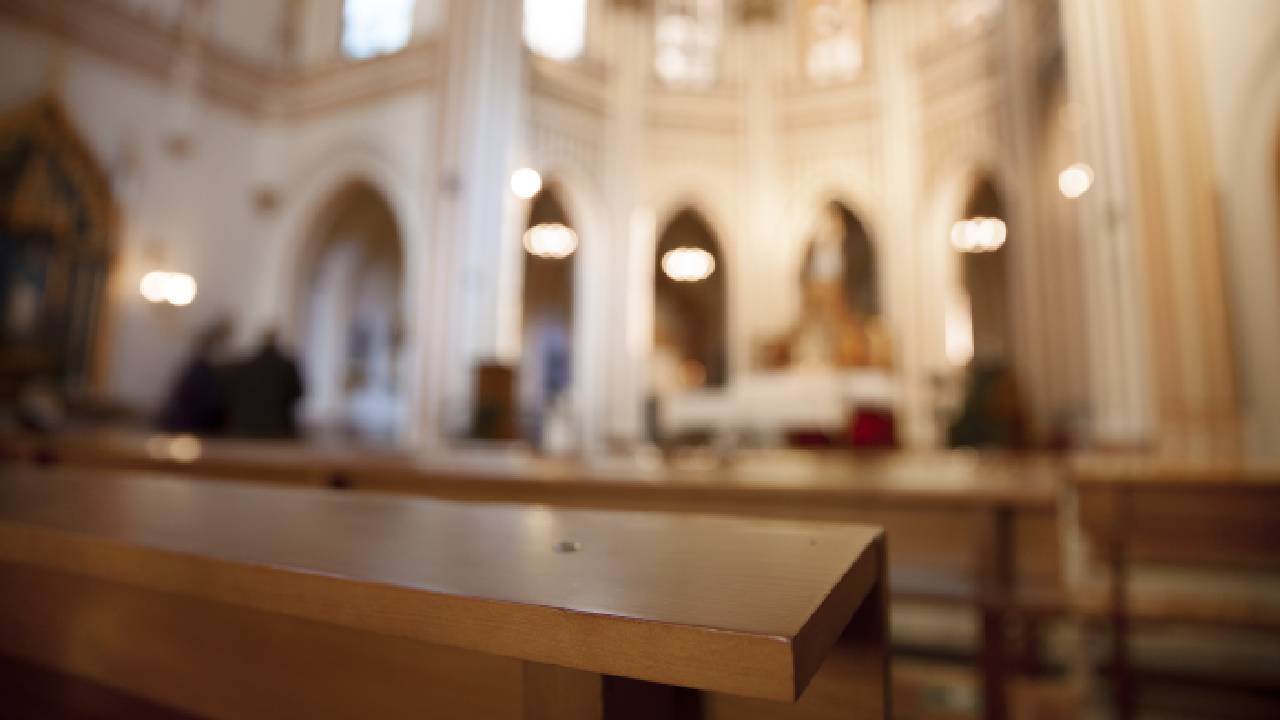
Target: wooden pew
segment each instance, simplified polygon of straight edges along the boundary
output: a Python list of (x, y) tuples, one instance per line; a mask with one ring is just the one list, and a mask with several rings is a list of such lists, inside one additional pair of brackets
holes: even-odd
[[(893, 539), (888, 548), (891, 596), (900, 601), (957, 605), (972, 608), (978, 617), (984, 716), (1007, 718), (1009, 678), (1018, 671), (1038, 669), (1040, 622), (1066, 608), (1060, 572), (1058, 512), (1058, 466), (1051, 459), (952, 453), (919, 455), (891, 454), (854, 459), (846, 455), (797, 452), (744, 453), (728, 467), (704, 464), (646, 469), (623, 467), (584, 468), (574, 463), (548, 463), (529, 466), (520, 458), (437, 458), (418, 461), (410, 471), (387, 468), (349, 471), (348, 487), (399, 492), (418, 492), (459, 500), (540, 502), (557, 506), (727, 514), (732, 516), (859, 522), (881, 525)], [(1015, 657), (1006, 646), (1007, 629), (1017, 623), (1027, 641)]]
[[(981, 657), (986, 715), (992, 718), (1007, 717), (1007, 679), (1013, 671), (1038, 665), (1038, 630), (1041, 619), (1061, 612), (1066, 604), (1061, 578), (1058, 504), (1060, 465), (1051, 458), (968, 453), (888, 454), (855, 458), (837, 453), (743, 452), (729, 465), (700, 459), (646, 466), (631, 462), (589, 464), (487, 453), (454, 453), (425, 458), (328, 446), (213, 440), (201, 441), (198, 453), (169, 451), (172, 439), (111, 434), (73, 438), (27, 438), (9, 443), (10, 458), (80, 466), (171, 471), (360, 490), (374, 490), (470, 501), (542, 503), (559, 507), (727, 514), (750, 517), (865, 522), (884, 526), (894, 539), (888, 548), (893, 597), (901, 600), (972, 607), (982, 628)], [(1006, 628), (1017, 622), (1027, 642), (1016, 656), (1005, 647)]]
[[(1133, 662), (1131, 637), (1134, 625), (1187, 625), (1245, 629), (1280, 634), (1280, 595), (1262, 592), (1258, 581), (1276, 583), (1280, 560), (1276, 545), (1280, 523), (1280, 467), (1250, 467), (1236, 462), (1179, 464), (1134, 458), (1092, 459), (1076, 461), (1070, 473), (1078, 501), (1079, 526), (1095, 564), (1103, 566), (1106, 580), (1100, 587), (1089, 583), (1079, 592), (1078, 605), (1086, 618), (1106, 621), (1110, 628), (1112, 688), (1117, 718), (1133, 717), (1137, 708), (1137, 675)], [(1194, 572), (1194, 581), (1138, 592), (1135, 580), (1145, 570)], [(1280, 675), (1276, 677), (1273, 691), (1280, 691)], [(1233, 586), (1244, 592), (1229, 592)]]
[(63, 672), (153, 703), (201, 716), (236, 718), (330, 717), (599, 718), (649, 717), (885, 718), (889, 709), (882, 531), (870, 526), (496, 506), (140, 475), (103, 483), (80, 470), (42, 472), (8, 466), (0, 478), (0, 654)]

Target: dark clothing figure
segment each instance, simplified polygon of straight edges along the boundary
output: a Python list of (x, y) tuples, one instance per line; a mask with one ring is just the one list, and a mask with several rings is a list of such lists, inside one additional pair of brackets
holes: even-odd
[(977, 364), (973, 369), (962, 413), (950, 427), (948, 440), (951, 447), (1023, 449), (1026, 445), (1026, 431), (1015, 375), (1005, 364)]
[(219, 319), (210, 324), (196, 338), (189, 358), (181, 370), (157, 420), (158, 427), (165, 432), (205, 434), (221, 431), (225, 422), (225, 394), (219, 371), (215, 363), (231, 333), (231, 323), (224, 319)]
[(160, 415), (158, 423), (160, 429), (167, 432), (205, 434), (217, 432), (222, 429), (225, 417), (223, 389), (217, 368), (209, 358), (197, 357), (191, 360), (182, 371)]
[(285, 438), (297, 436), (295, 409), (303, 394), (303, 385), (296, 362), (281, 352), (273, 341), (268, 340), (255, 356), (229, 366), (227, 373), (228, 403), (228, 433), (239, 436), (262, 438)]

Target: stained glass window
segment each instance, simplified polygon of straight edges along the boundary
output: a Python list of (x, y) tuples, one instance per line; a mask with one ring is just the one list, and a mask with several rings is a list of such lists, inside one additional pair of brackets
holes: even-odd
[(803, 61), (805, 74), (812, 81), (819, 84), (827, 84), (852, 80), (858, 75), (864, 64), (864, 41), (867, 18), (866, 0), (802, 0), (800, 17), (803, 35)]
[(586, 19), (587, 8), (586, 0), (524, 0), (523, 34), (526, 45), (535, 53), (553, 59), (565, 61), (581, 56), (585, 43)]
[(695, 89), (710, 87), (715, 82), (724, 27), (724, 15), (723, 0), (657, 0), (655, 11), (655, 70), (659, 78), (671, 86)]
[(348, 57), (362, 59), (398, 51), (406, 46), (410, 38), (413, 21), (414, 0), (344, 0), (341, 37), (342, 52)]

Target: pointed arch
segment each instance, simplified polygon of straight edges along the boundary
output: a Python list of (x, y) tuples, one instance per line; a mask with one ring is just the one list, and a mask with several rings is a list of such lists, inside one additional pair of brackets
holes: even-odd
[[(1001, 248), (993, 252), (964, 254), (961, 260), (961, 284), (969, 298), (973, 338), (974, 359), (1011, 367), (1014, 342), (1010, 309), (1010, 285), (1012, 281), (1007, 248)], [(1006, 204), (994, 178), (985, 172), (976, 175), (964, 206), (963, 218), (987, 217), (1004, 219), (1007, 213)]]
[[(702, 383), (709, 387), (722, 387), (728, 383), (728, 269), (718, 236), (697, 207), (689, 205), (678, 210), (666, 223), (658, 235), (654, 260), (654, 342), (659, 351), (668, 351), (694, 375), (701, 374)], [(709, 253), (714, 262), (714, 270), (706, 278), (696, 282), (679, 282), (667, 276), (662, 267), (663, 258), (668, 253), (679, 248), (696, 248)], [(696, 386), (695, 378), (685, 378)]]
[[(578, 249), (576, 245), (565, 257), (539, 257), (527, 251), (523, 257), (520, 324), (521, 353), (518, 383), (519, 403), (523, 435), (535, 443), (541, 439), (545, 419), (558, 399), (573, 387), (576, 373), (577, 327), (580, 323), (577, 311), (578, 284), (576, 276)], [(557, 224), (565, 226), (577, 236), (577, 228), (566, 207), (563, 185), (552, 177), (530, 202), (521, 230), (522, 234), (536, 226)]]
[(400, 405), (401, 366), (404, 347), (404, 299), (407, 284), (404, 239), (389, 200), (367, 181), (352, 177), (334, 189), (311, 223), (311, 231), (297, 255), (291, 325), (298, 342), (308, 390), (304, 412), (311, 425), (356, 433), (371, 438), (389, 439), (397, 433), (403, 409)]
[[(822, 211), (833, 221), (837, 223), (842, 238), (844, 297), (846, 306), (864, 318), (879, 316), (881, 307), (880, 270), (875, 244), (869, 228), (860, 214), (846, 201), (837, 197), (827, 201)], [(807, 273), (813, 249), (811, 241), (804, 262)]]

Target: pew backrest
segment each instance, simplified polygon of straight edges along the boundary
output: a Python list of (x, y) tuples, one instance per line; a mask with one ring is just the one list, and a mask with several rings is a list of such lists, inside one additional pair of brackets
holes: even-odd
[(1087, 466), (1074, 471), (1080, 529), (1096, 554), (1112, 553), (1117, 545), (1129, 562), (1265, 571), (1280, 571), (1280, 551), (1276, 548), (1280, 530), (1280, 469), (1244, 468), (1237, 466), (1172, 467), (1151, 464), (1144, 466), (1127, 465), (1117, 468)]

